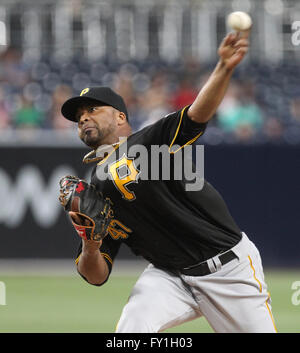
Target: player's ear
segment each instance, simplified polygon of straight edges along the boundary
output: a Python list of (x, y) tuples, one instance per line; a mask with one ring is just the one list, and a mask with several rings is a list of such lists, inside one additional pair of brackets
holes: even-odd
[(120, 111), (118, 111), (117, 117), (117, 121), (118, 125), (122, 125), (127, 122), (127, 119), (125, 113), (124, 113)]

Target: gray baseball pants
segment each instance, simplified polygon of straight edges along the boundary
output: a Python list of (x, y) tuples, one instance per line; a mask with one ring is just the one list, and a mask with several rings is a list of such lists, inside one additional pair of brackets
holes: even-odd
[(129, 299), (123, 310), (116, 329), (117, 333), (156, 333), (183, 323), (204, 316), (214, 331), (220, 333), (263, 333), (277, 332), (271, 309), (270, 298), (265, 281), (260, 254), (255, 245), (249, 240), (244, 232), (241, 241), (231, 249), (238, 257), (223, 266), (217, 256), (210, 260), (210, 267), (214, 272), (204, 276), (190, 276), (182, 275), (182, 280), (177, 276), (157, 268), (151, 264), (145, 269), (134, 286)]

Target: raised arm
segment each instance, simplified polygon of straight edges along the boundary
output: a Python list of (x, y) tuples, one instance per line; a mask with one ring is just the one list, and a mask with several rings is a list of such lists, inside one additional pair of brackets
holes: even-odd
[(219, 47), (218, 52), (220, 58), (214, 70), (205, 85), (203, 86), (195, 100), (188, 110), (188, 115), (191, 120), (202, 123), (206, 122), (213, 116), (224, 97), (230, 81), (234, 68), (241, 62), (248, 50), (248, 38), (249, 32), (243, 32), (243, 34), (237, 33), (231, 33), (226, 36)]

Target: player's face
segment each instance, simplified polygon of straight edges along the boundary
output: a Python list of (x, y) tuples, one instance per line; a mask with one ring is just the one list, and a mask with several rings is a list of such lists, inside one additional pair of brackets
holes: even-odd
[(117, 126), (116, 118), (118, 111), (110, 106), (108, 106), (91, 104), (80, 107), (77, 112), (76, 116), (78, 123), (78, 134), (81, 140), (88, 146), (92, 148), (96, 148), (101, 145), (105, 144), (109, 144), (113, 143), (114, 135), (115, 130), (116, 132)]

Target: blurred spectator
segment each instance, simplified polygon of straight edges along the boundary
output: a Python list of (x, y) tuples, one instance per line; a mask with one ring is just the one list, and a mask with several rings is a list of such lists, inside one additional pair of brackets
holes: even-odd
[(24, 85), (28, 82), (29, 76), (26, 66), (22, 62), (22, 57), (21, 53), (17, 50), (13, 48), (9, 48), (1, 54), (0, 61), (1, 62), (0, 69), (0, 76), (1, 80), (8, 83), (14, 87), (22, 89)]
[(5, 106), (3, 92), (3, 90), (0, 86), (0, 129), (2, 130), (11, 126), (11, 121), (10, 116), (7, 111)]
[(22, 99), (22, 107), (16, 111), (16, 112), (13, 119), (15, 127), (19, 129), (28, 128), (37, 128), (41, 127), (45, 117), (43, 113), (38, 110), (34, 107), (33, 102), (27, 99), (23, 96)]
[(2, 103), (0, 103), (0, 129), (2, 130), (10, 127), (10, 118)]
[(145, 119), (140, 126), (140, 129), (155, 122), (170, 112), (172, 105), (169, 93), (167, 75), (163, 72), (157, 72), (153, 78), (151, 82), (150, 88), (143, 93), (138, 99), (140, 111), (144, 115)]
[(52, 107), (50, 111), (50, 119), (51, 123), (50, 128), (54, 128), (56, 130), (60, 130), (72, 128), (74, 127), (74, 125), (71, 121), (62, 118), (61, 109), (62, 104), (68, 99), (72, 96), (72, 92), (71, 88), (67, 85), (61, 85), (57, 86), (53, 93), (52, 98)]
[(239, 93), (240, 87), (236, 81), (232, 80), (228, 88), (225, 96), (220, 105), (218, 109), (218, 115), (220, 120), (223, 115), (224, 115), (238, 107), (240, 103), (239, 100)]
[(292, 123), (295, 124), (299, 124), (300, 126), (300, 97), (295, 97), (297, 98), (292, 99), (290, 103), (290, 111), (292, 119)]
[(226, 132), (234, 132), (238, 139), (242, 141), (249, 140), (254, 137), (257, 132), (263, 127), (263, 112), (255, 101), (254, 94), (254, 87), (252, 82), (248, 82), (240, 83), (234, 82), (229, 88), (227, 93), (223, 101), (218, 110), (217, 117), (220, 127)]
[(187, 77), (180, 81), (178, 89), (176, 90), (174, 94), (172, 103), (173, 105), (173, 110), (178, 110), (188, 105), (192, 104), (196, 97), (197, 97), (198, 91), (194, 86), (194, 81), (191, 77)]
[(300, 142), (300, 97), (296, 95), (290, 102), (290, 121), (289, 121), (283, 134), (284, 139), (286, 143), (293, 144), (299, 144)]
[(284, 129), (279, 119), (275, 117), (268, 117), (268, 118), (265, 122), (263, 131), (268, 141), (273, 142), (278, 142), (282, 138), (283, 130)]
[(136, 98), (135, 93), (133, 87), (133, 78), (130, 72), (127, 71), (123, 72), (120, 72), (117, 78), (113, 88), (118, 94), (122, 96), (126, 104), (128, 111), (133, 111), (135, 110), (136, 102)]

